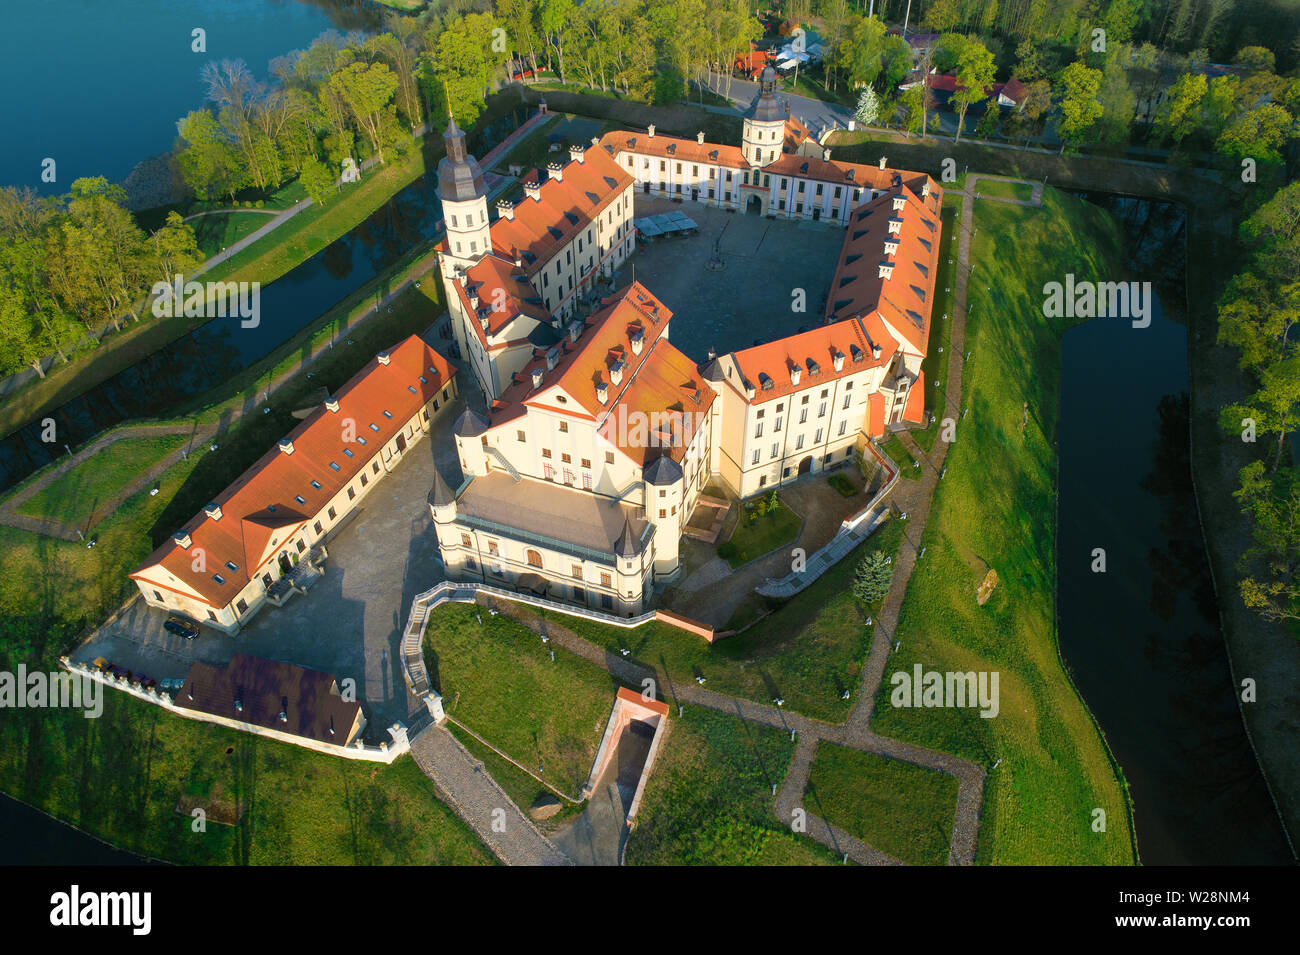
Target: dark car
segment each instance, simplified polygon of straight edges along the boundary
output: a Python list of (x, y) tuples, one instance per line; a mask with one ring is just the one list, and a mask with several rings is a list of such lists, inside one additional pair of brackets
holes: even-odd
[(165, 630), (171, 633), (182, 637), (186, 639), (193, 639), (199, 636), (200, 631), (198, 626), (193, 622), (181, 617), (176, 616), (172, 616), (163, 625)]

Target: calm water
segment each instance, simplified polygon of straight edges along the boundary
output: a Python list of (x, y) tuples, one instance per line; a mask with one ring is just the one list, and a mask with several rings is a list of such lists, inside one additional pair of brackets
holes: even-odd
[(5, 795), (0, 794), (0, 865), (134, 865), (147, 864), (144, 859), (126, 851), (114, 848), (80, 831)]
[[(1131, 786), (1140, 854), (1145, 864), (1279, 864), (1293, 861), (1278, 818), (1248, 743), (1237, 706), (1192, 492), (1189, 464), (1187, 343), (1183, 321), (1184, 215), (1178, 206), (1123, 198), (1086, 195), (1122, 219), (1135, 280), (1154, 280), (1158, 301), (1150, 327), (1136, 330), (1127, 319), (1094, 319), (1064, 335), (1060, 438), (1059, 612), (1062, 649), (1081, 692), (1100, 723)], [(1092, 573), (1092, 550), (1106, 550), (1107, 573)]]
[[(269, 60), (308, 46), (317, 35), (332, 28), (343, 30), (375, 27), (379, 17), (371, 0), (325, 0), (315, 3), (287, 0), (18, 0), (4, 4), (0, 19), (0, 128), (4, 130), (4, 149), (0, 151), (0, 185), (30, 186), (46, 193), (66, 192), (74, 178), (102, 175), (113, 181), (123, 180), (138, 162), (170, 149), (176, 137), (176, 121), (203, 103), (206, 93), (198, 72), (208, 60), (243, 59), (258, 79), (267, 79)], [(41, 182), (42, 161), (48, 157), (56, 160), (56, 183)], [(191, 51), (191, 30), (206, 30), (206, 53)]]

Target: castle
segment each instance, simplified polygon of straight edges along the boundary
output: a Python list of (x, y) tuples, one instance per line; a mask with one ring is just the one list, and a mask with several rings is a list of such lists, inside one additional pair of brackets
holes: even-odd
[[(656, 587), (681, 573), (680, 537), (710, 477), (743, 498), (850, 459), (865, 441), (925, 418), (923, 373), (940, 244), (942, 192), (928, 175), (836, 161), (778, 104), (772, 69), (765, 70), (738, 147), (655, 134), (613, 131), (524, 177), (522, 202), (499, 201), (496, 218), (489, 217), (483, 174), (452, 121), (438, 175), (446, 232), (438, 257), (456, 342), (488, 399), (487, 416), (465, 410), (453, 429), (465, 485), (455, 493), (438, 475), (428, 498), (444, 563), (450, 578), (495, 583), (626, 616), (646, 610)], [(599, 278), (610, 280), (635, 249), (634, 195), (675, 197), (752, 214), (844, 223), (845, 235), (821, 327), (698, 362), (668, 340), (672, 309), (636, 281), (590, 305)]]

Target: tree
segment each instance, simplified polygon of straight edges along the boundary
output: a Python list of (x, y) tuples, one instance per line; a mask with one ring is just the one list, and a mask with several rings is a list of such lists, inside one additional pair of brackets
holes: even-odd
[(1263, 462), (1256, 461), (1242, 469), (1239, 475), (1241, 486), (1234, 494), (1250, 522), (1255, 545), (1243, 554), (1238, 566), (1245, 574), (1239, 584), (1239, 590), (1246, 606), (1270, 620), (1300, 620), (1297, 602), (1300, 598), (1300, 585), (1295, 578), (1300, 560), (1300, 474), (1294, 468), (1286, 468), (1273, 475), (1266, 475)]
[(185, 222), (178, 212), (171, 210), (167, 215), (164, 225), (149, 236), (149, 245), (154, 263), (154, 278), (170, 284), (175, 275), (191, 274), (204, 262), (193, 228)]
[(1229, 124), (1215, 141), (1215, 152), (1229, 159), (1238, 160), (1249, 157), (1261, 162), (1282, 163), (1282, 149), (1295, 131), (1295, 120), (1283, 107), (1275, 103), (1265, 103), (1240, 116)]
[(1178, 144), (1195, 129), (1199, 122), (1202, 104), (1207, 92), (1208, 86), (1205, 76), (1201, 74), (1182, 74), (1169, 88), (1167, 98), (1158, 109), (1153, 125), (1153, 131), (1158, 141)]
[(929, 127), (929, 111), (933, 105), (933, 97), (928, 84), (923, 81), (919, 81), (901, 94), (900, 101), (904, 113), (903, 120), (905, 130), (909, 135), (914, 133), (923, 134)]
[(1287, 284), (1300, 280), (1300, 181), (1279, 189), (1271, 199), (1253, 213), (1241, 227), (1242, 235), (1256, 244), (1255, 258), (1260, 267), (1274, 284)]
[(873, 125), (878, 121), (880, 110), (880, 99), (872, 87), (868, 86), (863, 88), (859, 96), (854, 119), (859, 123), (869, 126)]
[(952, 30), (961, 22), (961, 14), (957, 0), (934, 0), (927, 10), (922, 20), (922, 25), (940, 33)]
[(1297, 428), (1296, 407), (1300, 400), (1300, 358), (1290, 357), (1265, 367), (1260, 374), (1261, 388), (1243, 403), (1229, 406), (1223, 410), (1221, 422), (1226, 431), (1241, 433), (1243, 419), (1254, 420), (1256, 433), (1260, 435), (1277, 435), (1277, 442), (1271, 471), (1276, 472), (1284, 455), (1286, 438)]
[(863, 605), (873, 605), (884, 599), (892, 583), (893, 571), (892, 561), (884, 552), (877, 550), (863, 557), (856, 569), (852, 588), (855, 598)]
[(384, 120), (397, 87), (397, 80), (388, 66), (382, 63), (366, 64), (354, 61), (330, 78), (329, 83), (347, 105), (354, 119), (370, 141), (373, 152), (383, 164)]
[(1239, 366), (1258, 375), (1272, 363), (1285, 359), (1293, 347), (1289, 339), (1291, 329), (1300, 324), (1300, 281), (1279, 287), (1251, 272), (1242, 272), (1231, 281), (1220, 303), (1218, 317), (1218, 343), (1239, 349), (1240, 353)]
[(204, 109), (191, 112), (177, 123), (178, 131), (185, 145), (178, 155), (177, 159), (184, 181), (199, 199), (208, 200), (224, 194), (232, 197), (239, 187), (242, 177), (239, 172), (239, 162), (230, 146), (221, 138), (219, 124), (210, 111)]
[(1063, 97), (1061, 103), (1061, 115), (1057, 129), (1062, 141), (1062, 154), (1067, 146), (1076, 146), (1086, 139), (1104, 110), (1097, 98), (1103, 73), (1076, 61), (1062, 71), (1060, 82), (1063, 89)]
[(1250, 70), (1272, 73), (1275, 68), (1275, 54), (1265, 46), (1248, 46), (1240, 49), (1234, 58), (1234, 64)]
[(312, 157), (305, 161), (299, 180), (315, 204), (324, 205), (331, 191), (335, 188), (336, 180), (330, 168), (316, 158)]
[(389, 12), (385, 17), (386, 32), (378, 34), (367, 42), (367, 49), (382, 58), (391, 68), (397, 79), (397, 106), (413, 130), (423, 121), (423, 110), (418, 78), (418, 71), (424, 44), (424, 39), (414, 18), (398, 16), (395, 12)]
[(970, 38), (960, 47), (956, 64), (956, 90), (953, 97), (958, 119), (956, 141), (960, 140), (966, 115), (971, 105), (987, 98), (986, 88), (993, 82), (995, 69), (992, 55), (984, 45), (974, 38)]
[(1121, 65), (1118, 57), (1111, 57), (1103, 69), (1097, 100), (1103, 109), (1097, 125), (1097, 138), (1102, 142), (1116, 144), (1127, 143), (1136, 109), (1136, 96), (1129, 87), (1127, 74)]

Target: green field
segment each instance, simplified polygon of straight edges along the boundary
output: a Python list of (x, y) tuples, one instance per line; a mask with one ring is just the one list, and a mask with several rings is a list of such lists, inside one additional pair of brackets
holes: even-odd
[[(936, 279), (927, 352), (921, 366), (926, 380), (926, 409), (935, 415), (934, 424), (910, 432), (918, 446), (928, 453), (932, 448), (942, 423), (942, 412), (946, 404), (945, 393), (937, 383), (946, 379), (948, 370), (953, 304), (956, 289), (959, 217), (963, 196), (945, 192), (942, 210), (943, 229), (940, 242), (938, 275)], [(955, 184), (945, 184), (951, 190)]]
[(206, 258), (211, 258), (252, 233), (270, 224), (275, 217), (254, 209), (241, 211), (217, 212), (192, 219), (188, 222), (194, 229), (200, 250)]
[[(788, 708), (811, 717), (840, 722), (847, 718), (853, 699), (842, 700), (843, 690), (856, 691), (861, 667), (869, 651), (873, 627), (864, 622), (877, 608), (860, 606), (849, 590), (856, 566), (863, 555), (878, 550), (897, 555), (906, 524), (890, 521), (810, 586), (744, 632), (710, 644), (683, 631), (653, 622), (628, 631), (569, 616), (557, 618), (560, 625), (616, 653), (629, 648), (633, 660), (666, 673), (672, 683), (686, 684), (704, 675), (708, 689), (765, 703), (780, 696)], [(671, 691), (665, 698), (672, 703)]]
[(839, 859), (819, 844), (796, 834), (772, 814), (772, 784), (782, 781), (796, 745), (782, 731), (743, 722), (738, 718), (697, 707), (687, 707), (682, 718), (672, 711), (667, 734), (649, 778), (625, 855), (628, 865), (799, 865), (839, 863)]
[(795, 540), (798, 536), (804, 521), (781, 501), (778, 507), (760, 515), (757, 510), (760, 499), (740, 504), (742, 510), (740, 518), (730, 538), (718, 546), (718, 556), (725, 558), (733, 569), (738, 568)]
[[(432, 611), (424, 638), (424, 654), (435, 688), (443, 695), (448, 715), (569, 796), (577, 798), (589, 774), (620, 684), (600, 668), (567, 651), (555, 649), (555, 662), (537, 635), (506, 615), (490, 615), (485, 609), (471, 605), (447, 604)], [(517, 804), (526, 809), (545, 788), (517, 769), (522, 779), (498, 779)]]
[(146, 437), (126, 437), (116, 441), (93, 456), (70, 469), (16, 508), (23, 515), (66, 523), (84, 528), (96, 509), (117, 496), (127, 484), (174, 452), (186, 446), (191, 439), (185, 433)]
[[(998, 276), (991, 290), (972, 282), (966, 329), (967, 345), (978, 357), (965, 368), (962, 397), (971, 407), (946, 461), (948, 476), (939, 486), (923, 541), (926, 551), (913, 574), (897, 627), (902, 648), (890, 658), (872, 724), (877, 733), (966, 757), (987, 767), (1002, 759), (987, 781), (977, 860), (1005, 864), (1131, 864), (1134, 860), (1125, 786), (1090, 715), (1067, 676), (1059, 657), (1055, 624), (1057, 418), (1060, 370), (1060, 337), (1068, 322), (1044, 318), (1041, 288), (1070, 271), (1084, 280), (1123, 273), (1117, 224), (1101, 209), (1048, 189), (1042, 210), (991, 202), (979, 204), (972, 256), (978, 274)], [(889, 705), (889, 674), (918, 664), (941, 671), (999, 671), (1001, 700), (999, 717), (985, 720), (973, 709), (895, 709)], [(991, 566), (1002, 580), (985, 607), (976, 604), (976, 588)], [(1090, 825), (1095, 807), (1107, 811), (1108, 831), (1095, 834)], [(1028, 428), (1021, 430), (1023, 403), (1029, 404)]]
[(906, 447), (896, 433), (880, 445), (882, 451), (899, 466), (901, 477), (910, 480), (919, 480), (923, 475), (923, 467), (915, 467), (916, 459)]
[(979, 197), (999, 197), (1027, 201), (1032, 199), (1033, 183), (991, 179), (981, 177), (976, 182), (975, 190)]
[(955, 817), (958, 780), (941, 772), (875, 754), (823, 742), (818, 745), (803, 804), (821, 819), (903, 862), (913, 865), (946, 865)]

